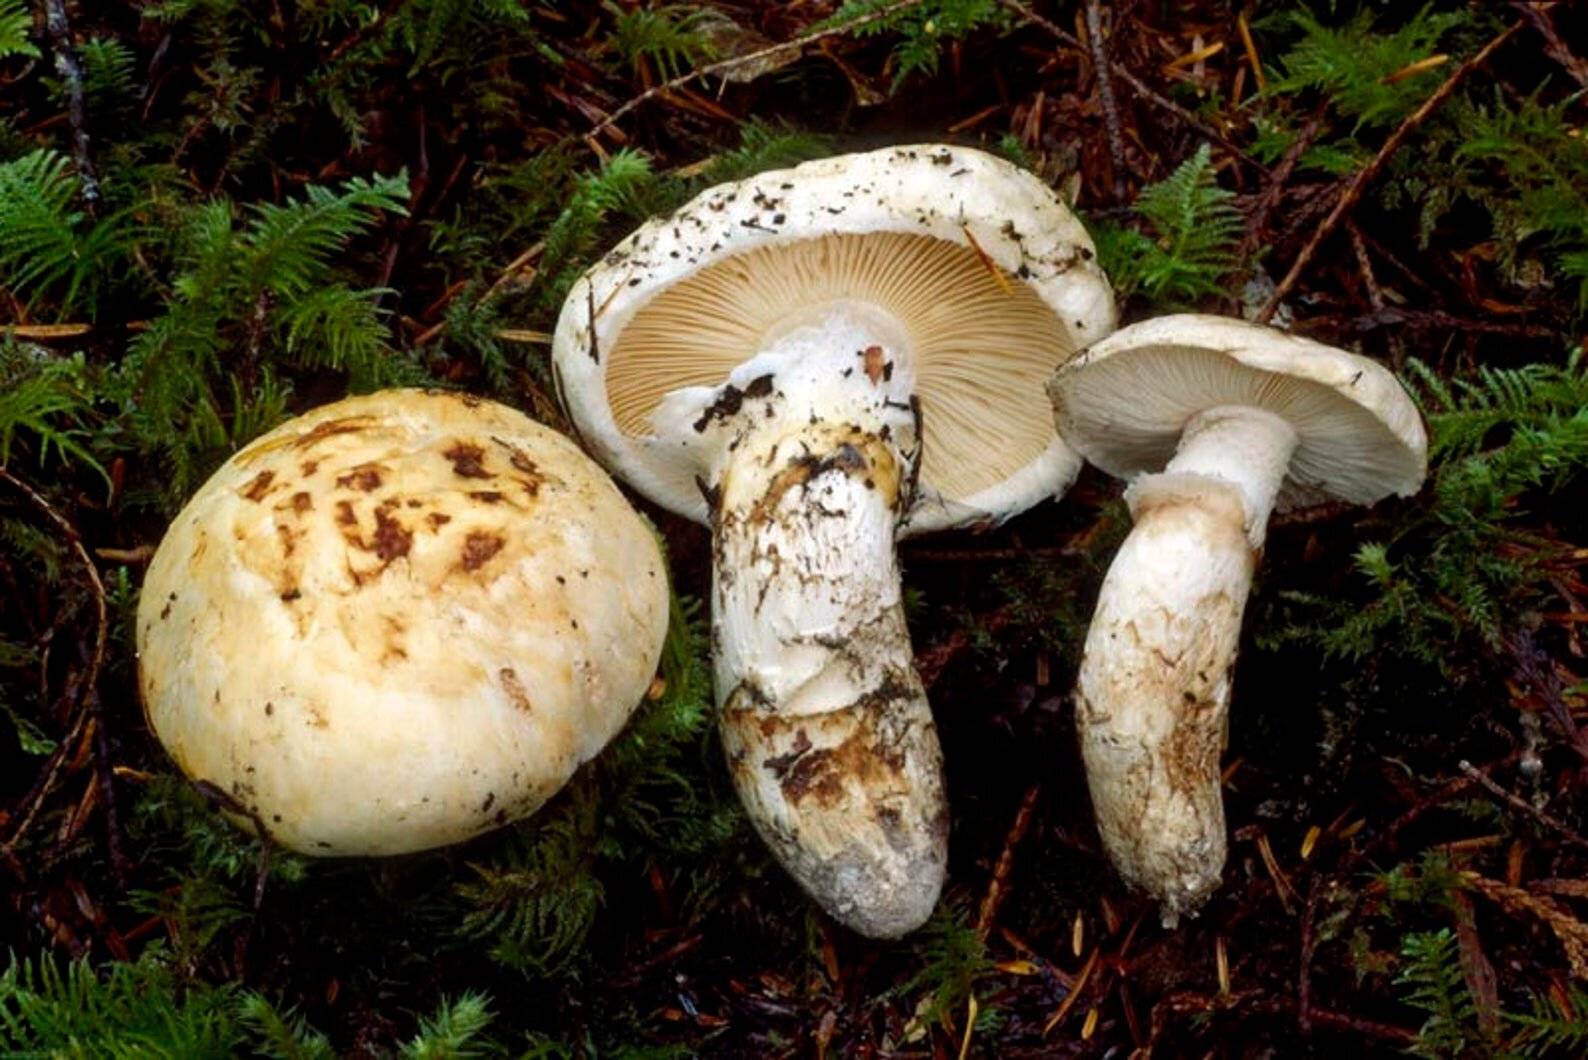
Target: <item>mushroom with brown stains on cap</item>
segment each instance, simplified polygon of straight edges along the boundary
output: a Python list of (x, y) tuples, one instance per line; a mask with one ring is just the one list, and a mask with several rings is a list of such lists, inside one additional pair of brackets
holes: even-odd
[(601, 469), (567, 439), (506, 406), (452, 393), (397, 389), (332, 403), (281, 425), (235, 454), (187, 501), (151, 560), (138, 610), (139, 683), (148, 724), (186, 775), (224, 792), (229, 806), (290, 850), (321, 856), (398, 854), (460, 841), (534, 812), (621, 729), (653, 678), (668, 620), (669, 586), (656, 537)]

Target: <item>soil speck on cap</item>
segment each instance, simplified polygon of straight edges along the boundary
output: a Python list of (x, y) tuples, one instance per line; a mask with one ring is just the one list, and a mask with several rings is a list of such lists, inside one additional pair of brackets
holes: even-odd
[(374, 537), (373, 551), (383, 563), (389, 563), (399, 557), (407, 555), (411, 546), (413, 533), (392, 517), (386, 507), (382, 506), (375, 511), (376, 529)]
[(515, 670), (511, 668), (502, 668), (499, 672), (499, 677), (506, 692), (515, 707), (527, 713), (533, 710), (532, 704)]
[(483, 468), (483, 448), (468, 442), (458, 441), (442, 455), (451, 462), (455, 474), (464, 478), (487, 479), (493, 476)]
[(250, 501), (257, 503), (267, 494), (275, 477), (275, 472), (268, 470), (264, 470), (254, 477), (245, 487), (241, 495)]
[(461, 565), (465, 571), (474, 571), (484, 565), (504, 547), (506, 541), (498, 534), (487, 531), (472, 531), (466, 536), (461, 555)]
[(349, 472), (337, 477), (336, 486), (343, 488), (352, 488), (364, 492), (370, 492), (378, 488), (383, 483), (382, 470), (377, 464), (363, 464)]

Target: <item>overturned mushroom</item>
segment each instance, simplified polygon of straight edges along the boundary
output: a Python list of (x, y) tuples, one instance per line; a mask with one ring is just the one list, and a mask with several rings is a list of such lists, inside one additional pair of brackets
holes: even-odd
[(710, 189), (673, 214), (648, 221), (572, 288), (556, 330), (553, 358), (564, 402), (597, 457), (658, 503), (713, 526), (713, 643), (722, 735), (734, 781), (757, 829), (791, 873), (833, 915), (861, 933), (889, 937), (912, 930), (931, 913), (945, 870), (947, 817), (936, 731), (912, 657), (901, 604), (895, 535), (1004, 518), (1068, 487), (1079, 459), (1056, 437), (1042, 387), (1053, 368), (1114, 325), (1113, 301), (1080, 224), (1040, 180), (980, 151), (921, 145), (832, 158)]
[(1197, 907), (1218, 886), (1226, 851), (1219, 764), (1227, 733), (1227, 711), (1242, 616), (1271, 513), (1331, 499), (1364, 505), (1417, 491), (1426, 473), (1426, 437), (1419, 413), (1393, 374), (1369, 359), (1260, 326), (1215, 317), (1184, 315), (1155, 319), (1120, 330), (1059, 370), (1050, 386), (1060, 433), (1092, 463), (1131, 482), (1126, 494), (1135, 524), (1105, 578), (1084, 649), (1077, 690), (1077, 724), (1100, 831), (1110, 856), (1124, 878), (1161, 900), (1166, 922)]
[(401, 389), (340, 401), (285, 423), (235, 454), (186, 504), (151, 560), (137, 615), (140, 687), (148, 723), (185, 774), (221, 789), (229, 807), (288, 848), (314, 855), (393, 854), (452, 843), (532, 813), (623, 726), (653, 677), (669, 615), (666, 574), (655, 537), (597, 465), (565, 438), (504, 406), (454, 394)]

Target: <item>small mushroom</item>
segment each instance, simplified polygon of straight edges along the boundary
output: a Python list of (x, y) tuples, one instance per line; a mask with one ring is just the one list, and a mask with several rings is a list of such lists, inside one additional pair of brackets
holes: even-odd
[(533, 813), (623, 726), (653, 678), (668, 620), (668, 582), (656, 538), (599, 467), (568, 440), (506, 406), (441, 391), (395, 390), (340, 401), (283, 424), (234, 455), (195, 494), (175, 520), (151, 561), (138, 609), (139, 682), (147, 721), (184, 774), (222, 790), (233, 813), (291, 850), (324, 856), (396, 854), (452, 843)]
[(1239, 320), (1181, 314), (1123, 328), (1058, 370), (1050, 387), (1060, 434), (1097, 467), (1130, 481), (1126, 496), (1135, 524), (1104, 579), (1078, 676), (1075, 718), (1104, 847), (1123, 877), (1161, 901), (1166, 924), (1199, 906), (1219, 884), (1226, 851), (1219, 758), (1226, 742), (1228, 705), (1242, 616), (1272, 510), (1308, 506), (1329, 499), (1363, 505), (1417, 491), (1426, 474), (1426, 435), (1419, 413), (1393, 374), (1366, 358)]
[(552, 356), (564, 402), (597, 458), (658, 503), (713, 527), (713, 644), (722, 736), (732, 776), (756, 828), (796, 879), (836, 918), (865, 935), (897, 937), (929, 916), (944, 879), (948, 819), (937, 736), (904, 626), (895, 536), (1004, 518), (1068, 487), (1080, 461), (1056, 436), (1042, 386), (1056, 366), (1114, 326), (1113, 301), (1084, 230), (1045, 184), (1001, 160), (964, 148), (926, 145), (831, 158), (709, 189), (677, 212), (647, 222), (574, 285), (557, 326)]

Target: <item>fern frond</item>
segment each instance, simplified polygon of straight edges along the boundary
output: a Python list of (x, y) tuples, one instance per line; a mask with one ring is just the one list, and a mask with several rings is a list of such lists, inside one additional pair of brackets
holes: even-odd
[(1328, 98), (1341, 113), (1356, 120), (1357, 127), (1387, 125), (1399, 120), (1427, 97), (1430, 81), (1437, 83), (1440, 74), (1429, 72), (1412, 76), (1390, 77), (1435, 54), (1442, 41), (1474, 26), (1472, 16), (1464, 12), (1433, 12), (1426, 6), (1393, 33), (1375, 27), (1374, 13), (1365, 9), (1341, 27), (1327, 26), (1302, 6), (1268, 20), (1268, 26), (1287, 25), (1302, 32), (1301, 39), (1279, 60), (1279, 69), (1271, 71), (1267, 94), (1277, 96), (1313, 89)]
[[(18, 748), (26, 754), (37, 756), (51, 754), (56, 748), (59, 742), (47, 736), (37, 724), (23, 714), (8, 700), (0, 698), (0, 712), (11, 725)], [(0, 641), (0, 669), (12, 668), (11, 663), (20, 660), (30, 663), (36, 662), (33, 654), (5, 641)]]
[(42, 54), (30, 38), (33, 25), (32, 17), (22, 0), (0, 0), (0, 59), (18, 56), (37, 58)]
[(513, 0), (412, 0), (402, 6), (390, 30), (391, 36), (401, 43), (412, 59), (411, 74), (435, 60), (449, 42), (476, 40), (479, 32), (521, 31), (529, 22), (528, 9)]
[(1183, 306), (1222, 291), (1223, 280), (1238, 263), (1234, 254), (1244, 223), (1233, 203), (1233, 194), (1217, 185), (1208, 145), (1204, 144), (1164, 180), (1141, 190), (1134, 211), (1150, 226), (1151, 234), (1103, 226), (1097, 234), (1100, 261), (1122, 295), (1140, 290), (1154, 301), (1167, 306)]
[(489, 1055), (483, 1035), (493, 1018), (486, 995), (471, 991), (453, 1000), (443, 999), (433, 1015), (421, 1019), (417, 1034), (402, 1046), (399, 1055), (405, 1060), (462, 1060)]
[[(902, 36), (890, 59), (895, 69), (891, 90), (896, 91), (911, 74), (918, 72), (930, 75), (936, 72), (944, 44), (959, 40), (986, 26), (1007, 26), (1010, 22), (1009, 12), (994, 0), (929, 0), (923, 4), (854, 28), (852, 33), (862, 37), (894, 33)], [(887, 7), (893, 0), (846, 0), (833, 15), (818, 24), (819, 28), (840, 28)]]
[(85, 962), (72, 962), (63, 967), (49, 956), (32, 961), (14, 959), (0, 978), (0, 1045), (9, 1055), (134, 1057), (141, 1056), (219, 1057), (231, 1055), (243, 1044), (240, 1030), (229, 1017), (236, 990), (230, 986), (210, 987), (197, 985), (184, 989), (156, 955), (136, 962), (110, 962), (101, 974)]
[(137, 95), (134, 71), (137, 59), (131, 48), (118, 39), (95, 37), (81, 43), (78, 50), (83, 72), (83, 88), (86, 106), (94, 113), (101, 115), (114, 113)]
[(470, 864), (476, 879), (459, 885), (456, 891), (469, 907), (459, 927), (464, 936), (489, 942), (491, 958), (507, 966), (546, 973), (568, 966), (587, 934), (604, 897), (604, 889), (594, 873), (592, 839), (598, 828), (596, 801), (576, 779), (550, 814), (519, 826), (505, 847), (496, 852), (491, 862)]
[(985, 942), (969, 921), (966, 913), (951, 902), (943, 902), (916, 937), (913, 948), (923, 963), (921, 969), (896, 991), (906, 997), (921, 993), (928, 999), (924, 1018), (935, 1020), (943, 1019), (961, 1010), (979, 980), (992, 971), (994, 962), (988, 953)]
[(1524, 1057), (1580, 1056), (1588, 1053), (1588, 990), (1572, 985), (1559, 998), (1529, 993), (1530, 1012), (1522, 1014), (1504, 1013), (1504, 1019), (1520, 1028), (1509, 1046)]
[(35, 303), (47, 294), (55, 294), (61, 314), (81, 306), (93, 314), (98, 286), (118, 255), (124, 254), (130, 241), (125, 210), (94, 222), (76, 207), (78, 186), (70, 159), (55, 150), (37, 150), (0, 166), (0, 275), (5, 276), (5, 287)]
[(76, 461), (98, 472), (109, 484), (108, 474), (82, 440), (87, 436), (81, 426), (92, 405), (84, 381), (84, 365), (80, 357), (69, 360), (27, 363), (0, 337), (0, 466), (11, 462), (14, 444), (23, 432), (31, 435), (39, 466), (47, 464), (52, 451), (62, 462)]
[(681, 4), (666, 4), (656, 7), (625, 10), (608, 0), (604, 8), (616, 17), (611, 40), (619, 55), (631, 71), (638, 73), (647, 62), (664, 81), (675, 78), (700, 62), (715, 57), (709, 40), (699, 31), (703, 21), (712, 15), (708, 9)]
[(648, 216), (661, 184), (646, 156), (632, 149), (622, 149), (606, 160), (600, 171), (580, 177), (569, 202), (546, 232), (541, 260), (543, 273), (548, 277), (541, 294), (544, 304), (559, 304), (586, 263), (604, 222), (612, 215), (633, 220)]
[(329, 368), (347, 371), (365, 386), (355, 385), (355, 389), (365, 389), (379, 377), (382, 355), (387, 351), (390, 334), (377, 300), (385, 292), (379, 289), (355, 290), (343, 284), (331, 284), (316, 288), (286, 303), (273, 315), (279, 331), (284, 331), (282, 347), (295, 364), (305, 367)]
[[(133, 961), (112, 961), (97, 969), (84, 960), (62, 964), (48, 956), (32, 960), (12, 958), (0, 977), (0, 1049), (6, 1056), (49, 1057), (104, 1057), (113, 1060), (141, 1060), (148, 1057), (217, 1058), (248, 1055), (290, 1060), (322, 1060), (337, 1055), (326, 1037), (293, 1011), (281, 1012), (261, 994), (241, 991), (233, 984), (214, 985), (177, 976), (170, 956), (155, 946)], [(487, 995), (469, 992), (453, 1000), (442, 1000), (432, 1015), (421, 1017), (417, 1034), (402, 1046), (397, 1055), (414, 1060), (458, 1060), (499, 1052), (484, 1034), (493, 1017)]]
[(409, 189), (405, 174), (393, 177), (350, 178), (338, 190), (312, 184), (306, 190), (306, 198), (283, 205), (263, 204), (252, 206), (253, 215), (240, 240), (242, 287), (255, 290), (267, 290), (284, 297), (300, 296), (314, 286), (332, 254), (354, 236), (373, 226), (378, 210), (405, 215)]
[(251, 1047), (254, 1054), (272, 1060), (332, 1060), (337, 1054), (324, 1035), (310, 1027), (304, 1017), (292, 1011), (281, 1012), (262, 995), (248, 992), (239, 999), (237, 1014), (238, 1021), (250, 1031), (253, 1039)]
[(1449, 928), (1433, 932), (1409, 933), (1403, 940), (1401, 955), (1404, 963), (1395, 980), (1404, 1003), (1427, 1014), (1410, 1051), (1414, 1055), (1435, 1060), (1448, 1060), (1465, 1055), (1469, 1043), (1482, 1042), (1482, 1036), (1476, 1025), (1476, 1005), (1466, 985), (1460, 962), (1459, 944)]
[(832, 141), (830, 137), (793, 128), (783, 123), (774, 123), (752, 118), (740, 127), (740, 147), (717, 155), (698, 181), (703, 186), (740, 180), (770, 169), (789, 167), (804, 161), (828, 155), (832, 152)]
[[(1449, 181), (1463, 194), (1477, 202), (1492, 214), (1502, 265), (1514, 272), (1526, 247), (1539, 247), (1554, 258), (1562, 275), (1577, 282), (1577, 312), (1588, 312), (1588, 146), (1575, 132), (1574, 114), (1583, 97), (1582, 91), (1546, 106), (1537, 94), (1515, 103), (1497, 89), (1490, 102), (1462, 107), (1452, 159), (1456, 168)], [(1504, 192), (1488, 191), (1496, 183)]]
[[(194, 875), (229, 881), (252, 880), (260, 863), (260, 841), (220, 817), (184, 779), (170, 774), (161, 774), (143, 786), (130, 823), (135, 837), (151, 855), (176, 855), (168, 859)], [(286, 886), (300, 881), (309, 873), (309, 860), (278, 850), (269, 859), (270, 880)]]

